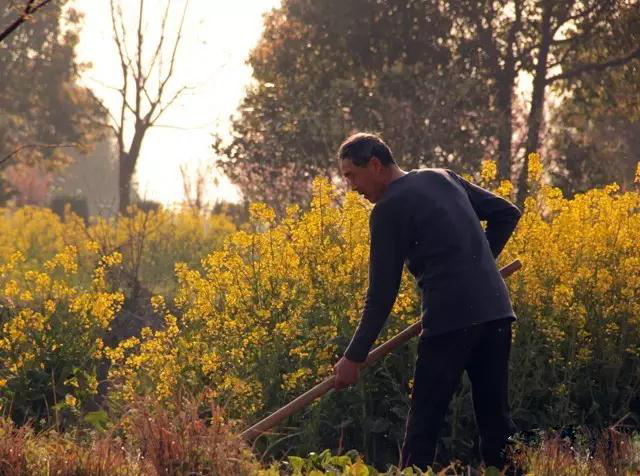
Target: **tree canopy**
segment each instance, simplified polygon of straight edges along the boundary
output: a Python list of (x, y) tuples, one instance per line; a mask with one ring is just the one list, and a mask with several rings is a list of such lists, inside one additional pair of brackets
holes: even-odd
[[(637, 165), (640, 161), (640, 60), (626, 62), (618, 68), (604, 70), (596, 74), (584, 75), (562, 85), (562, 89), (569, 93), (554, 113), (549, 127), (552, 141), (550, 153), (555, 172), (554, 178), (567, 194), (572, 194), (617, 181), (624, 189), (631, 186)], [(617, 56), (628, 49), (630, 45), (640, 45), (640, 9), (629, 8), (618, 13), (619, 21), (614, 24), (612, 42), (593, 42), (585, 47), (573, 62), (577, 63), (601, 62), (605, 59)]]
[[(447, 166), (463, 171), (475, 169), (480, 158), (497, 159), (500, 178), (517, 180), (519, 202), (526, 191), (526, 162), (523, 158), (540, 148), (546, 100), (551, 85), (557, 91), (575, 91), (573, 84), (626, 65), (636, 65), (640, 51), (630, 18), (637, 9), (637, 1), (620, 0), (573, 2), (518, 0), (500, 3), (471, 0), (444, 2), (429, 0), (362, 0), (313, 2), (306, 0), (286, 0), (266, 16), (263, 36), (249, 58), (255, 81), (247, 92), (237, 116), (233, 119), (231, 140), (217, 136), (212, 147), (221, 158), (221, 169), (241, 188), (246, 199), (264, 201), (278, 208), (289, 201), (304, 201), (309, 195), (310, 178), (317, 175), (333, 176), (338, 171), (334, 153), (342, 139), (353, 130), (367, 130), (381, 133), (391, 146), (402, 167)], [(532, 78), (533, 86), (525, 103), (526, 110), (519, 113), (513, 102), (520, 74)], [(521, 142), (514, 141), (519, 120), (522, 124)]]
[[(82, 65), (77, 64), (74, 49), (78, 41), (78, 30), (81, 20), (80, 15), (72, 9), (65, 9), (62, 2), (52, 2), (18, 28), (0, 44), (0, 158), (0, 170), (17, 162), (40, 163), (54, 169), (69, 159), (68, 146), (82, 147), (92, 144), (100, 134), (101, 128), (97, 125), (102, 113), (90, 90), (81, 86), (77, 82)], [(9, 4), (0, 8), (0, 20), (3, 24), (16, 13)], [(0, 194), (7, 198), (7, 183), (0, 182)]]
[(310, 178), (317, 175), (334, 176), (337, 172), (336, 149), (347, 133), (357, 130), (379, 131), (388, 141), (400, 165), (407, 168), (429, 165), (453, 166), (471, 169), (493, 145), (494, 126), (487, 112), (491, 110), (491, 99), (485, 84), (476, 79), (477, 67), (450, 43), (451, 19), (430, 2), (399, 0), (367, 0), (314, 2), (302, 0), (287, 0), (265, 17), (265, 32), (249, 59), (255, 78), (233, 122), (233, 137), (229, 142), (218, 136), (213, 148), (223, 157), (221, 168), (242, 190), (247, 199), (265, 201), (279, 208), (282, 203), (304, 200), (309, 196)]

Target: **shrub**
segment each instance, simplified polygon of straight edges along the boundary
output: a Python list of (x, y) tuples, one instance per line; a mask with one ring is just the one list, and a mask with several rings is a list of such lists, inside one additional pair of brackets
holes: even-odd
[(163, 211), (145, 213), (138, 211), (120, 220), (97, 218), (89, 225), (68, 210), (64, 222), (47, 208), (25, 207), (12, 211), (6, 210), (0, 217), (0, 358), (3, 364), (0, 368), (0, 411), (9, 412), (18, 424), (34, 418), (37, 425), (48, 425), (50, 419), (62, 423), (77, 416), (95, 397), (100, 377), (104, 372), (102, 348), (104, 342), (118, 342), (118, 336), (111, 335), (111, 324), (122, 308), (126, 298), (135, 297), (145, 286), (160, 288), (170, 295), (175, 285), (173, 270), (176, 261), (185, 261), (196, 268), (200, 258), (216, 247), (223, 236), (235, 228), (225, 217), (199, 215), (189, 211), (175, 213)]
[(104, 334), (123, 302), (123, 293), (110, 290), (105, 280), (105, 272), (111, 267), (119, 263), (121, 256), (117, 254), (102, 257), (94, 271), (93, 281), (88, 289), (77, 288), (71, 283), (78, 267), (75, 247), (69, 247), (44, 263), (41, 269), (20, 269), (24, 258), (20, 252), (16, 252), (9, 261), (0, 266), (0, 359), (3, 363), (0, 373), (0, 404), (2, 412), (8, 412), (18, 424), (33, 418), (38, 424), (48, 423), (50, 418), (60, 423), (59, 417), (70, 417), (97, 392), (96, 364), (101, 357)]

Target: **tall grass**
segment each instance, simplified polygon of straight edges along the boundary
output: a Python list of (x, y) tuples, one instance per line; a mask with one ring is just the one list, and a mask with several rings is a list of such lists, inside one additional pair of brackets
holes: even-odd
[(108, 431), (79, 431), (60, 433), (52, 429), (36, 433), (28, 424), (17, 428), (10, 419), (0, 418), (0, 476), (170, 476), (219, 475), (240, 476), (257, 474), (259, 466), (246, 443), (224, 418), (220, 409), (214, 404), (204, 406), (201, 398), (184, 398), (172, 409), (144, 399), (137, 400), (128, 407), (120, 420), (109, 425)]
[[(289, 456), (286, 460), (258, 463), (247, 444), (241, 438), (235, 425), (226, 420), (220, 408), (212, 404), (205, 405), (201, 396), (174, 401), (176, 405), (162, 406), (147, 399), (139, 399), (130, 406), (119, 421), (112, 423), (107, 431), (60, 433), (50, 430), (37, 433), (28, 425), (17, 427), (7, 418), (0, 419), (0, 476), (185, 476), (208, 475), (232, 476), (329, 475), (423, 475), (416, 468), (401, 470), (393, 465), (377, 469), (363, 461), (362, 455), (353, 450), (334, 456), (329, 450), (309, 454), (305, 457)], [(637, 476), (640, 472), (640, 434), (630, 434), (612, 426), (595, 437), (583, 428), (568, 435), (557, 433), (538, 434), (535, 439), (515, 441), (510, 449), (511, 471), (517, 467), (525, 474), (539, 476), (609, 476), (614, 475)], [(500, 471), (464, 465), (454, 461), (445, 467), (435, 468), (423, 474), (444, 476), (485, 474), (497, 475)], [(514, 474), (504, 470), (501, 474)]]

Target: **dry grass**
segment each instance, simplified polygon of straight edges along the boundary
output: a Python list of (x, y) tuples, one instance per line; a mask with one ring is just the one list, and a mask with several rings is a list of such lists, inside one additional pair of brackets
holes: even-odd
[(167, 476), (216, 475), (243, 476), (257, 473), (259, 466), (247, 445), (224, 419), (221, 410), (213, 404), (203, 407), (201, 399), (185, 400), (173, 411), (143, 399), (133, 403), (120, 421), (112, 426), (108, 432), (79, 432), (63, 434), (51, 430), (36, 434), (27, 426), (16, 428), (10, 420), (0, 417), (0, 476)]
[(595, 443), (588, 443), (592, 439), (582, 437), (575, 439), (546, 436), (537, 447), (518, 446), (512, 459), (518, 466), (526, 470), (527, 474), (534, 474), (538, 476), (608, 476), (613, 475), (640, 476), (640, 434), (631, 435), (619, 431), (614, 426), (603, 432)]
[(204, 408), (202, 404), (202, 399), (183, 400), (176, 410), (171, 412), (161, 405), (147, 401), (137, 401), (126, 417), (127, 429), (133, 444), (139, 451), (141, 459), (145, 461), (154, 476), (201, 475), (227, 475), (231, 476), (254, 474), (258, 469), (258, 464), (246, 443), (224, 419), (220, 408), (212, 403)]
[(31, 435), (29, 428), (25, 427), (16, 429), (11, 421), (0, 417), (0, 475), (5, 476), (21, 476), (27, 474), (27, 462), (25, 452), (26, 443)]
[(86, 445), (79, 444), (67, 436), (54, 433), (37, 438), (41, 441), (31, 450), (30, 467), (32, 474), (37, 474), (63, 476), (143, 476), (143, 469), (136, 459), (130, 457), (118, 443), (117, 439), (106, 436), (100, 438)]
[[(10, 420), (0, 418), (0, 476), (183, 476), (208, 475), (241, 476), (258, 474), (261, 468), (250, 449), (233, 426), (224, 419), (221, 409), (214, 404), (204, 405), (204, 398), (192, 398), (176, 402), (168, 408), (150, 400), (140, 399), (128, 408), (121, 420), (106, 432), (60, 434), (52, 430), (36, 434), (27, 426), (16, 428)], [(632, 436), (613, 427), (602, 433), (595, 443), (591, 435), (580, 434), (569, 439), (546, 434), (536, 445), (520, 443), (514, 446), (513, 460), (525, 473), (540, 476), (640, 476), (640, 434)], [(451, 466), (437, 474), (483, 474), (470, 468), (459, 470), (459, 466)], [(290, 470), (276, 462), (269, 471), (263, 468), (262, 474), (290, 474)], [(401, 474), (397, 470), (386, 474)]]
[(87, 444), (82, 444), (70, 435), (60, 434), (53, 430), (46, 431), (36, 435), (28, 426), (16, 428), (10, 420), (0, 417), (0, 476), (34, 476), (38, 475), (73, 476), (143, 476), (142, 467), (136, 459), (129, 456), (117, 438), (110, 434), (96, 435)]

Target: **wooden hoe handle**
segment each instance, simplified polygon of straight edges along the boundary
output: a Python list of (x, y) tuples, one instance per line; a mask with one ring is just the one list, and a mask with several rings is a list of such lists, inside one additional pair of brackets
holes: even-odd
[[(248, 441), (252, 440), (264, 432), (268, 430), (295, 412), (305, 407), (315, 400), (333, 389), (335, 376), (332, 375), (292, 401), (249, 428), (242, 432), (241, 436)], [(366, 360), (361, 366), (361, 368), (369, 366), (405, 343), (421, 333), (421, 322), (418, 321), (370, 352)], [(521, 260), (517, 259), (500, 269), (501, 277), (506, 278), (522, 267)]]

